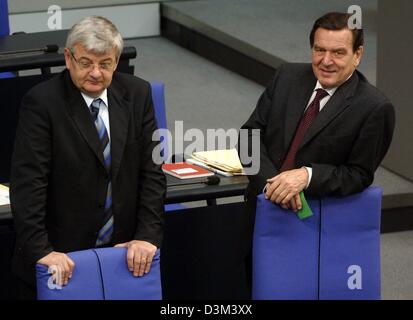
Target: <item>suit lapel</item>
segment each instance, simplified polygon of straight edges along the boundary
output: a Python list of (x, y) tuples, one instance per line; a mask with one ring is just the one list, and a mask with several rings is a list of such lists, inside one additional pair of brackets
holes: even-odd
[(313, 138), (325, 127), (337, 116), (350, 105), (350, 98), (353, 96), (358, 84), (358, 76), (356, 70), (350, 79), (337, 89), (337, 90), (317, 116), (313, 123), (309, 128), (304, 137), (300, 146), (301, 147), (307, 143)]
[(297, 127), (302, 116), (305, 108), (310, 98), (317, 81), (311, 70), (306, 76), (301, 78), (297, 84), (293, 88), (289, 96), (287, 104), (287, 109), (285, 123), (285, 150), (288, 150), (291, 142), (295, 134)]
[(110, 121), (111, 141), (112, 174), (112, 180), (115, 179), (119, 171), (121, 161), (125, 146), (128, 130), (129, 119), (130, 115), (128, 110), (132, 110), (129, 108), (130, 102), (124, 98), (125, 94), (124, 89), (112, 82), (112, 85), (108, 89), (109, 117)]
[(69, 113), (84, 139), (99, 160), (103, 167), (105, 167), (104, 164), (103, 153), (101, 145), (96, 128), (87, 105), (80, 92), (78, 88), (75, 87), (71, 79), (68, 71), (64, 75), (64, 79), (66, 84), (67, 94), (66, 104), (68, 109)]

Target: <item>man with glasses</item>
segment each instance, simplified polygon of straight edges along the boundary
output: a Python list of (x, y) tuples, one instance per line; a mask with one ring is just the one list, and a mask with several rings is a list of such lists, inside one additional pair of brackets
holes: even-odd
[(11, 172), (11, 202), (17, 236), (13, 267), (20, 280), (21, 298), (35, 298), (35, 264), (40, 263), (59, 271), (58, 284), (66, 285), (72, 275), (75, 264), (65, 253), (96, 247), (116, 246), (128, 248), (126, 264), (135, 277), (150, 271), (152, 260), (162, 241), (162, 216), (166, 185), (158, 159), (152, 159), (152, 151), (157, 142), (151, 140), (156, 127), (149, 83), (134, 76), (115, 72), (123, 46), (122, 37), (114, 25), (104, 17), (86, 17), (73, 26), (68, 35), (64, 53), (67, 69), (54, 78), (35, 87), (23, 98), (16, 137)]

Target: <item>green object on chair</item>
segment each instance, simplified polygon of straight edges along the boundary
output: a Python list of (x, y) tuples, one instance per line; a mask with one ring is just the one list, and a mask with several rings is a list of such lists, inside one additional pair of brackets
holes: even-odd
[(313, 215), (313, 213), (310, 207), (307, 202), (305, 197), (304, 192), (300, 192), (300, 197), (302, 205), (302, 209), (298, 211), (298, 216), (300, 220), (306, 219), (307, 218)]

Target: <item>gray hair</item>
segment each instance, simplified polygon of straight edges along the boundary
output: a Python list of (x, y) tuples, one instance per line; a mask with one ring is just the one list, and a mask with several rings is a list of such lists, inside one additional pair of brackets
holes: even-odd
[(115, 48), (117, 52), (117, 57), (118, 59), (123, 49), (123, 40), (121, 35), (116, 27), (112, 22), (105, 18), (100, 16), (91, 16), (82, 19), (78, 22), (70, 29), (66, 42), (66, 47), (72, 50), (75, 45), (78, 44), (82, 45), (87, 51), (92, 51), (101, 54), (105, 54)]

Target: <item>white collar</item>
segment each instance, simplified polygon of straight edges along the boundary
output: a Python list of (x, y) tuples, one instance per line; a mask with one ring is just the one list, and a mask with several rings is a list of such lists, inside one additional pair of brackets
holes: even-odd
[(99, 97), (95, 98), (89, 96), (82, 92), (81, 93), (88, 107), (90, 107), (90, 106), (94, 100), (98, 98), (102, 99), (106, 106), (108, 106), (107, 89), (105, 89)]
[[(316, 86), (314, 90), (312, 91), (316, 91), (318, 89), (322, 89), (326, 91), (330, 97), (335, 93), (338, 88), (339, 87), (336, 87), (328, 89), (323, 88), (319, 81), (317, 80)], [(346, 79), (346, 80), (343, 84), (349, 80), (353, 74), (354, 72)]]
[(339, 87), (336, 87), (328, 89), (323, 88), (319, 81), (317, 81), (317, 83), (314, 89), (315, 92), (318, 89), (322, 89), (326, 91), (330, 97), (333, 96), (333, 95), (338, 88)]

